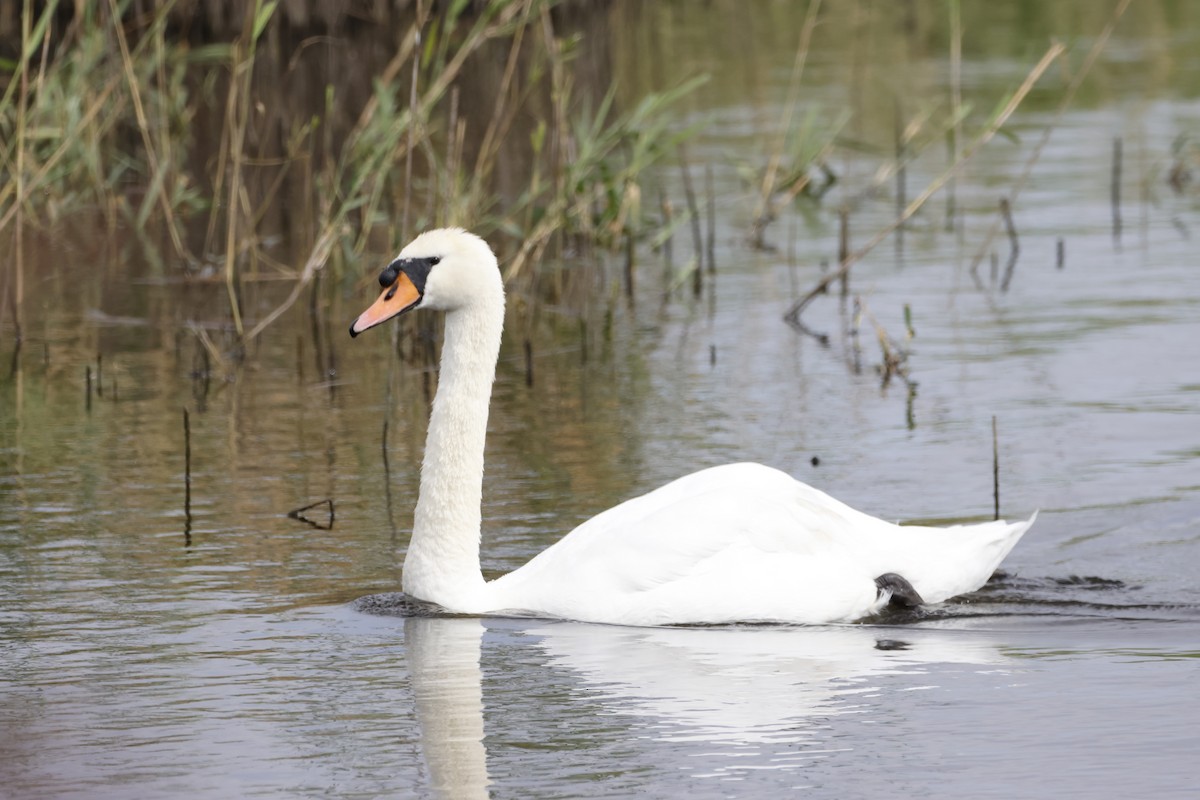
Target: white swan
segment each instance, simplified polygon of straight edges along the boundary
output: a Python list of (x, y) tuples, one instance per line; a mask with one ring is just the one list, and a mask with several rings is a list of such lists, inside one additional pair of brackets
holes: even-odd
[(464, 614), (506, 613), (630, 625), (747, 622), (819, 623), (854, 620), (874, 613), (890, 601), (935, 603), (982, 586), (1034, 520), (935, 528), (894, 525), (863, 514), (773, 468), (748, 462), (705, 469), (612, 508), (584, 523), (514, 572), (485, 583), (480, 570), (481, 508), (484, 445), (490, 397), (504, 321), (504, 288), (495, 255), (481, 238), (460, 229), (438, 229), (418, 235), (379, 276), (384, 292), (349, 328), (352, 336), (416, 307), (446, 311), (440, 378), (430, 418), (412, 536), (404, 563), (402, 587), (408, 595)]

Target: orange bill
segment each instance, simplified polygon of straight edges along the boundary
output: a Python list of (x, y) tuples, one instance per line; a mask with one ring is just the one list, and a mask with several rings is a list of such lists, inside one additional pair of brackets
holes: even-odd
[(404, 272), (400, 272), (396, 281), (380, 295), (378, 299), (353, 322), (350, 328), (350, 334), (353, 338), (360, 333), (414, 307), (421, 299), (420, 292)]

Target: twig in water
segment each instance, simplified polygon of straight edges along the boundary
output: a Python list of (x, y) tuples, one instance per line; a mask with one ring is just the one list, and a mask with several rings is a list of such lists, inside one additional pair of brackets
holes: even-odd
[[(953, 0), (949, 3), (950, 15), (950, 68), (951, 102), (954, 123), (948, 132), (947, 146), (951, 162), (957, 162), (962, 134), (962, 29), (960, 0)], [(957, 175), (951, 178), (947, 191), (946, 230), (951, 232), (956, 226), (957, 207), (956, 202)]]
[(999, 468), (997, 421), (996, 416), (992, 415), (992, 422), (993, 466), (993, 488), (994, 510), (994, 520), (1000, 520)]
[(525, 383), (527, 387), (533, 387), (534, 381), (532, 344), (529, 338), (525, 338), (523, 343), (525, 366)]
[(391, 487), (390, 465), (388, 451), (389, 419), (385, 417), (382, 427), (381, 444), (381, 451), (384, 476), (385, 503), (388, 516), (389, 527), (394, 539), (396, 532), (393, 514), (393, 507)]
[(899, 377), (911, 391), (917, 385), (910, 378), (908, 374), (907, 360), (909, 356), (908, 349), (894, 340), (863, 303), (860, 307), (862, 315), (872, 323), (881, 349), (881, 363), (877, 368), (881, 377), (881, 389), (886, 390), (893, 377)]
[[(335, 520), (334, 505), (332, 499), (325, 499), (287, 512), (287, 517), (301, 521), (317, 529), (324, 530), (331, 530)], [(321, 506), (327, 506), (328, 510), (328, 515), (327, 520), (323, 523), (317, 521), (304, 516), (304, 512)]]
[(848, 333), (851, 344), (852, 360), (851, 367), (854, 374), (861, 374), (861, 346), (859, 336), (860, 325), (862, 317), (862, 305), (861, 298), (856, 296), (854, 299), (853, 311), (849, 328)]
[(1058, 237), (1056, 241), (1056, 268), (1062, 270), (1065, 265), (1065, 245), (1063, 237)]
[(631, 231), (627, 231), (625, 237), (626, 255), (624, 272), (626, 297), (631, 307), (635, 301), (635, 278), (634, 274), (635, 260), (635, 246), (634, 237)]
[(191, 505), (191, 456), (190, 433), (190, 421), (188, 409), (184, 408), (183, 414), (185, 472), (185, 501), (184, 505), (185, 515), (185, 546), (191, 546), (191, 526), (192, 522)]
[(845, 300), (848, 294), (849, 263), (850, 255), (849, 249), (848, 208), (842, 207), (839, 212), (839, 249), (838, 253), (840, 285), (840, 299)]
[[(900, 99), (896, 97), (894, 107), (894, 151), (897, 164), (896, 175), (896, 197), (895, 204), (897, 217), (902, 216), (906, 205), (906, 153), (905, 136)], [(896, 228), (895, 248), (898, 254), (903, 254), (904, 236), (904, 225), (902, 221)]]
[(1019, 242), (1012, 216), (1010, 203), (1006, 197), (1001, 197), (1000, 202), (1000, 211), (1003, 218), (1010, 244), (1010, 254), (1000, 286), (1001, 292), (1007, 292), (1012, 278), (1019, 253)]
[(703, 250), (701, 226), (699, 212), (686, 155), (681, 146), (680, 151), (680, 159), (684, 190), (689, 212), (693, 236), (693, 243), (695, 255), (695, 271), (693, 275), (693, 296), (700, 297), (703, 287)]
[(660, 205), (663, 221), (663, 230), (667, 232), (666, 237), (662, 242), (662, 249), (669, 285), (670, 276), (673, 266), (673, 207), (666, 194), (662, 193), (660, 197)]
[(85, 368), (85, 375), (86, 379), (85, 386), (85, 406), (87, 411), (90, 412), (92, 408), (92, 375), (91, 366), (87, 365)]
[(709, 164), (706, 168), (706, 187), (707, 201), (706, 205), (707, 217), (707, 225), (705, 255), (709, 274), (716, 272), (714, 252), (715, 253), (716, 208), (716, 200), (712, 168)]
[(1115, 137), (1113, 143), (1112, 175), (1111, 182), (1111, 197), (1114, 245), (1119, 246), (1122, 232), (1121, 203), (1121, 187), (1122, 165), (1123, 158), (1121, 137)]
[(788, 325), (798, 332), (813, 337), (821, 346), (828, 347), (830, 342), (828, 334), (812, 330), (800, 318), (803, 311), (813, 299), (826, 290), (827, 284), (821, 283), (815, 289), (795, 303), (785, 314), (783, 318)]

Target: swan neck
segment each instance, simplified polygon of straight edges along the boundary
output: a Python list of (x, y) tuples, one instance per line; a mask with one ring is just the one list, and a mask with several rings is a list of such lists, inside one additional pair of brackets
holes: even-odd
[(480, 569), (481, 510), (484, 451), (489, 406), (503, 324), (503, 295), (495, 304), (481, 303), (447, 312), (438, 386), (430, 416), (412, 538), (404, 562), (403, 585), (405, 593), (453, 610), (471, 612), (485, 586)]

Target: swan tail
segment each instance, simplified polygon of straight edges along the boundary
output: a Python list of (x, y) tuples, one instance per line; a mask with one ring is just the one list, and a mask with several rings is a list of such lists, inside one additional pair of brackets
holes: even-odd
[(926, 604), (938, 603), (953, 597), (978, 590), (985, 584), (1037, 518), (1036, 512), (1029, 519), (1015, 522), (999, 521), (942, 528), (920, 528), (911, 532), (917, 535), (910, 542), (916, 546), (910, 551), (892, 554), (881, 573), (891, 572), (908, 580)]

